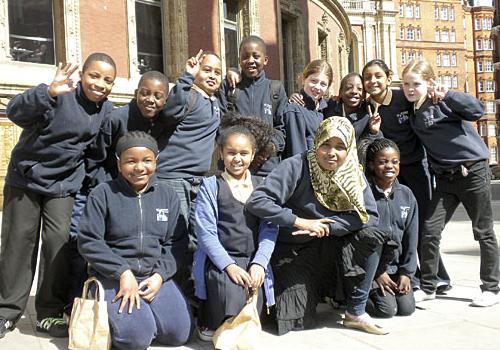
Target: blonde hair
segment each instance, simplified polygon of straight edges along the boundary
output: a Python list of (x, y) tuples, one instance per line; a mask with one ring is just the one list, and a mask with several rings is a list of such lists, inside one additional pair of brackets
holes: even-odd
[(436, 77), (433, 69), (429, 62), (424, 59), (417, 59), (409, 62), (407, 66), (403, 69), (402, 76), (403, 78), (405, 74), (409, 73), (413, 73), (421, 75), (424, 80), (428, 81), (435, 78)]
[(325, 60), (318, 59), (310, 62), (305, 68), (302, 74), (302, 80), (305, 81), (310, 75), (323, 72), (327, 77), (329, 81), (328, 84), (328, 88), (332, 84), (333, 78), (333, 70), (329, 63)]

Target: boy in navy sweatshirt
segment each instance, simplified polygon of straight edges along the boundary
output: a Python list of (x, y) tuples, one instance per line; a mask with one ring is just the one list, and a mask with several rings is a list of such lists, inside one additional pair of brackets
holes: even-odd
[(282, 84), (276, 85), (275, 81), (267, 79), (265, 73), (264, 69), (268, 61), (265, 42), (258, 36), (251, 35), (243, 39), (240, 45), (239, 52), (239, 58), (241, 70), (241, 81), (237, 83), (235, 89), (232, 88), (228, 79), (225, 79), (221, 86), (221, 102), (224, 109), (235, 110), (244, 115), (251, 115), (259, 117), (263, 119), (276, 130), (275, 138), (269, 146), (277, 155), (261, 161), (265, 162), (258, 171), (256, 175), (266, 176), (276, 167), (279, 162), (279, 154), (284, 150), (285, 144), (285, 135), (283, 119), (283, 110), (287, 103), (287, 96)]
[[(433, 70), (429, 63), (424, 60), (411, 61), (403, 71), (403, 89), (408, 100), (414, 104), (413, 115), (410, 119), (411, 126), (426, 148), (432, 168), (436, 174), (436, 183), (431, 202), (422, 231), (421, 282), (421, 289), (414, 294), (416, 302), (434, 299), (435, 295), (440, 242), (442, 231), (459, 204), (463, 204), (471, 220), (474, 238), (480, 245), (480, 264), (481, 293), (470, 305), (486, 307), (499, 303), (499, 283), (500, 277), (499, 266), (498, 245), (493, 226), (490, 179), (491, 173), (488, 166), (489, 150), (470, 121), (479, 120), (484, 113), (484, 107), (477, 99), (465, 93), (450, 91), (445, 87), (436, 84)], [(435, 104), (427, 96), (430, 92), (442, 99)]]
[(85, 175), (83, 152), (96, 136), (104, 116), (110, 112), (112, 105), (106, 99), (112, 89), (116, 73), (115, 63), (107, 54), (95, 53), (87, 58), (80, 73), (81, 80), (75, 88), (70, 77), (76, 71), (77, 66), (59, 64), (54, 80), (50, 85), (41, 84), (14, 97), (7, 106), (7, 117), (23, 129), (18, 143), (13, 150), (7, 173), (4, 191), (4, 205), (0, 259), (0, 338), (13, 328), (23, 313), (28, 299), (35, 271), (40, 229), (42, 242), (40, 271), (35, 306), (37, 314), (37, 331), (46, 332), (53, 336), (67, 336), (67, 325), (61, 317), (64, 306), (68, 304), (69, 271), (68, 256), (68, 234), (74, 194), (78, 191)]

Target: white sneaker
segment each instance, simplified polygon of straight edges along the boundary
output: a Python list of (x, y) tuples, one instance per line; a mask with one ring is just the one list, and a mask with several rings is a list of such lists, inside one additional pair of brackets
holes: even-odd
[(499, 295), (489, 291), (483, 291), (480, 296), (476, 297), (469, 306), (482, 307), (488, 307), (497, 304), (499, 301)]
[(432, 300), (436, 298), (436, 293), (434, 292), (430, 294), (425, 293), (423, 290), (419, 289), (415, 291), (414, 292), (413, 296), (414, 294), (415, 303), (418, 303), (423, 301)]
[(197, 331), (199, 339), (206, 342), (211, 342), (214, 335), (215, 331), (207, 327), (197, 327)]

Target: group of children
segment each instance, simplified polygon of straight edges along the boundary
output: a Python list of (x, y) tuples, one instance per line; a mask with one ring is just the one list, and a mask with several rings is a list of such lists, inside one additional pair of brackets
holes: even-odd
[(241, 310), (249, 292), (260, 289), (258, 307), (266, 306), (276, 320), (278, 334), (314, 327), (316, 304), (327, 298), (346, 304), (344, 325), (375, 334), (387, 334), (370, 316), (412, 315), (416, 302), (435, 298), (435, 293), (452, 287), (438, 251), (441, 233), (460, 201), (472, 219), (474, 238), (480, 243), (482, 294), (471, 305), (488, 307), (498, 302), (499, 283), (498, 246), (493, 229), (488, 150), (469, 122), (482, 117), (483, 105), (467, 94), (450, 91), (435, 83), (433, 70), (423, 59), (410, 63), (403, 72), (403, 90), (390, 90), (392, 72), (381, 59), (368, 62), (360, 75), (352, 72), (341, 80), (338, 98), (325, 98), (335, 74), (327, 61), (314, 60), (303, 70), (301, 94), (293, 94), (289, 103), (282, 83), (267, 79), (264, 69), (268, 61), (265, 42), (257, 36), (244, 37), (240, 46), (240, 73), (231, 72), (222, 80), (221, 59), (214, 53), (200, 51), (186, 61), (186, 68), (170, 91), (167, 77), (155, 70), (142, 75), (132, 102), (115, 110), (107, 99), (116, 75), (116, 65), (109, 55), (95, 52), (86, 59), (75, 87), (71, 78), (77, 66), (59, 66), (52, 84), (42, 84), (11, 99), (6, 115), (24, 131), (12, 153), (5, 184), (0, 260), (0, 338), (13, 329), (25, 310), (37, 263), (37, 250), (41, 239), (40, 271), (36, 298), (37, 330), (59, 338), (67, 335), (65, 312), (88, 274), (96, 275), (105, 287), (113, 346), (120, 349), (146, 349), (154, 339), (162, 344), (179, 345), (188, 341), (195, 327), (202, 340), (210, 340), (216, 328)]

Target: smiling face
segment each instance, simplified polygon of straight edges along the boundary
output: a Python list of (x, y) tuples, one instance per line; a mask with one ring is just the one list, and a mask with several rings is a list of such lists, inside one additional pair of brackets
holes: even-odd
[(105, 99), (110, 93), (114, 83), (116, 72), (113, 66), (107, 62), (95, 60), (88, 65), (84, 71), (80, 72), (81, 83), (83, 92), (90, 101), (97, 103)]
[(154, 173), (156, 169), (156, 157), (153, 151), (146, 147), (131, 147), (122, 152), (117, 161), (118, 169), (122, 176), (136, 192), (142, 191), (147, 185), (151, 177)]
[(383, 100), (391, 83), (391, 79), (382, 68), (378, 65), (375, 64), (367, 67), (363, 70), (363, 79), (364, 87), (367, 93), (377, 102), (381, 103)]
[(259, 43), (250, 41), (243, 45), (240, 50), (239, 56), (240, 62), (240, 66), (244, 75), (250, 78), (256, 77), (264, 68), (267, 64), (268, 60), (265, 50)]
[(200, 67), (199, 71), (196, 76), (194, 83), (208, 95), (212, 95), (219, 87), (221, 83), (222, 73), (221, 61), (217, 56), (210, 54), (205, 54), (200, 63)]
[(363, 99), (363, 83), (359, 76), (355, 75), (346, 79), (346, 80), (340, 89), (340, 97), (346, 109), (351, 110), (355, 110), (359, 106)]
[(329, 86), (329, 79), (325, 72), (321, 72), (317, 73), (313, 73), (306, 77), (303, 83), (303, 86), (305, 93), (315, 100), (319, 100), (325, 93)]
[(316, 156), (318, 163), (323, 170), (330, 171), (335, 171), (345, 162), (347, 155), (347, 150), (346, 146), (341, 139), (336, 137), (332, 137), (320, 145), (316, 150)]
[(242, 179), (251, 163), (255, 155), (252, 143), (246, 135), (234, 133), (228, 136), (221, 151), (221, 157), (224, 163), (225, 168), (230, 175), (237, 179)]
[(368, 165), (372, 171), (375, 177), (375, 181), (379, 187), (385, 189), (390, 187), (396, 179), (399, 174), (400, 166), (400, 155), (398, 151), (392, 147), (388, 147), (383, 149), (376, 153), (376, 154), (372, 162), (371, 160)]
[(158, 80), (154, 79), (147, 79), (143, 80), (136, 91), (136, 99), (138, 108), (142, 116), (146, 118), (152, 118), (159, 113), (165, 104), (168, 93), (167, 88), (164, 83)]
[(403, 90), (406, 97), (410, 102), (417, 102), (426, 97), (428, 92), (429, 85), (427, 81), (423, 79), (421, 74), (413, 73), (414, 72), (409, 72), (404, 74), (403, 79)]

